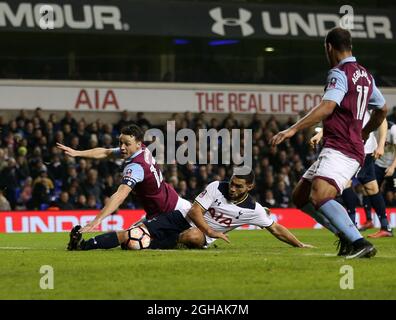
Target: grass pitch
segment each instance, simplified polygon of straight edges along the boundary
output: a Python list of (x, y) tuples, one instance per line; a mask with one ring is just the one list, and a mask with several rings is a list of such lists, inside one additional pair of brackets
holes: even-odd
[[(217, 240), (217, 246), (206, 250), (148, 250), (136, 252), (119, 250), (121, 249), (69, 252), (65, 250), (68, 239), (68, 234), (0, 234), (0, 299), (182, 299), (363, 299), (396, 299), (396, 238), (377, 239), (373, 241), (379, 251), (374, 259), (347, 260), (337, 257), (334, 244), (335, 237), (325, 230), (297, 230), (293, 231), (300, 240), (318, 247), (314, 249), (298, 249), (290, 247), (276, 239), (266, 231), (256, 230), (254, 231), (235, 231), (230, 233), (231, 245)], [(42, 275), (39, 271), (42, 265), (51, 265), (54, 271), (54, 290), (42, 290), (39, 285)], [(353, 267), (353, 290), (344, 290), (340, 289), (340, 280), (345, 275), (339, 271), (345, 264)]]

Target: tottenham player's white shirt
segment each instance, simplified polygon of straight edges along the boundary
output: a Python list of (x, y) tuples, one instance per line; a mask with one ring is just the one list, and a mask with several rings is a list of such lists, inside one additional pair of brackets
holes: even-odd
[(385, 145), (384, 155), (380, 158), (376, 160), (375, 164), (383, 168), (388, 168), (392, 163), (396, 155), (396, 124), (394, 124), (389, 128), (388, 128), (386, 140)]
[[(376, 137), (372, 131), (369, 135), (369, 136), (364, 145), (364, 151), (366, 155), (369, 154), (374, 153), (377, 147), (378, 146)], [(364, 115), (363, 122), (363, 128), (367, 124), (369, 120), (371, 115), (370, 111), (366, 111)]]
[[(271, 226), (274, 222), (269, 215), (269, 210), (265, 208), (253, 200), (253, 198), (249, 195), (244, 199), (237, 203), (234, 203), (228, 199), (228, 182), (221, 182), (217, 181), (210, 183), (202, 193), (196, 197), (195, 201), (205, 210), (204, 219), (212, 229), (219, 232), (226, 233), (236, 228), (246, 224), (253, 225), (263, 228)], [(195, 226), (194, 224), (188, 216), (186, 216), (187, 212), (185, 212), (184, 216), (191, 226)], [(209, 244), (216, 240), (206, 236), (207, 244)]]

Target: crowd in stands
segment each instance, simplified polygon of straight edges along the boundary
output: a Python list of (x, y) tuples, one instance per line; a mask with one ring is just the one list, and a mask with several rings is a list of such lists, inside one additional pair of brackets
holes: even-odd
[[(105, 123), (100, 119), (89, 123), (82, 118), (77, 120), (72, 113), (67, 111), (60, 120), (54, 113), (45, 118), (42, 110), (38, 107), (30, 118), (22, 109), (16, 118), (6, 123), (0, 115), (0, 210), (45, 210), (100, 209), (116, 190), (121, 180), (121, 159), (112, 158), (103, 160), (68, 157), (56, 146), (56, 142), (81, 150), (99, 147), (110, 148), (118, 147), (117, 137), (122, 127), (131, 124), (137, 124), (144, 130), (151, 128), (166, 129), (166, 124), (152, 124), (143, 113), (138, 113), (136, 117), (132, 117), (125, 111), (120, 114), (120, 120), (115, 124)], [(182, 114), (174, 114), (172, 118), (176, 124), (176, 130), (184, 128), (195, 129), (252, 129), (252, 154), (257, 186), (251, 194), (266, 207), (292, 207), (291, 194), (294, 187), (309, 166), (315, 161), (318, 151), (310, 148), (308, 143), (313, 131), (300, 132), (291, 139), (277, 147), (271, 147), (268, 143), (274, 134), (290, 125), (295, 119), (290, 119), (285, 123), (281, 123), (274, 117), (264, 119), (258, 114), (252, 115), (251, 121), (238, 121), (233, 113), (229, 114), (222, 122), (204, 113), (194, 115), (189, 112)], [(233, 165), (197, 164), (160, 164), (165, 180), (173, 185), (180, 196), (192, 201), (202, 189), (213, 180), (226, 180), (232, 173)], [(131, 194), (120, 208), (139, 208), (139, 201)], [(387, 206), (395, 206), (396, 198), (391, 191), (385, 190)]]

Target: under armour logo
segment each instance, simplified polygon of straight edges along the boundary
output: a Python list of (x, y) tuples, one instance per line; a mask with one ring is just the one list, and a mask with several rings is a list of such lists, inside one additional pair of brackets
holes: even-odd
[(217, 198), (214, 202), (219, 206), (221, 205), (221, 203)]
[(250, 11), (240, 8), (239, 9), (239, 18), (223, 18), (222, 14), (222, 10), (219, 6), (209, 11), (210, 15), (215, 22), (212, 27), (212, 32), (224, 36), (225, 34), (225, 30), (224, 26), (233, 26), (231, 27), (240, 26), (241, 30), (243, 36), (249, 36), (255, 32), (252, 26), (248, 22), (252, 15)]

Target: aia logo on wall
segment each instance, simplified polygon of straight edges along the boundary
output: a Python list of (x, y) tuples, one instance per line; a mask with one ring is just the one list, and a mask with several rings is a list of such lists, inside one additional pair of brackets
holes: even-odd
[(81, 89), (78, 94), (74, 107), (74, 109), (79, 109), (100, 110), (113, 109), (118, 110), (120, 109), (118, 101), (116, 95), (113, 90), (99, 89), (95, 89), (91, 91), (85, 89)]

